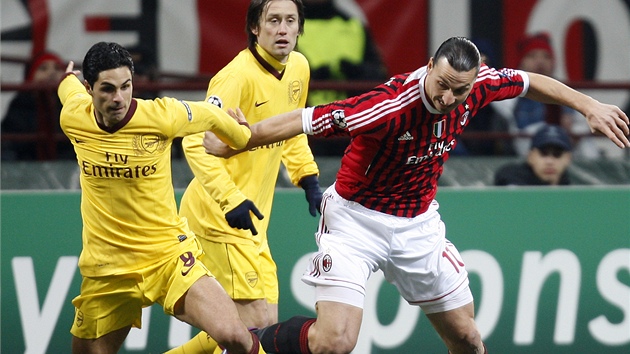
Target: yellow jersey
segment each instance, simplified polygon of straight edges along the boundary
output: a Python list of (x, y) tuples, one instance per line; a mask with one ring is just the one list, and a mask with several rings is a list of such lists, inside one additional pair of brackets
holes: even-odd
[(80, 173), (83, 248), (79, 260), (79, 266), (83, 276), (99, 276), (117, 274), (139, 269), (177, 254), (181, 242), (191, 242), (194, 237), (185, 219), (178, 216), (172, 183), (171, 164), (171, 145), (174, 138), (208, 130), (212, 130), (225, 142), (234, 148), (243, 148), (247, 143), (251, 134), (248, 128), (239, 124), (220, 109), (206, 102), (188, 102), (170, 98), (152, 100), (132, 99), (128, 113), (120, 123), (110, 129), (99, 124), (95, 117), (95, 110), (91, 97), (76, 76), (68, 75), (60, 84), (58, 91), (63, 107), (60, 117), (61, 128), (74, 146)]
[[(296, 187), (303, 176), (317, 175), (319, 171), (309, 147), (307, 138), (305, 134), (267, 146), (261, 146), (226, 159), (207, 155), (202, 145), (203, 134), (196, 134), (183, 138), (184, 152), (195, 177), (188, 186), (181, 201), (180, 214), (188, 218), (191, 229), (199, 236), (215, 242), (236, 243), (254, 242), (260, 244), (266, 243), (266, 236), (276, 183), (281, 163), (285, 165), (291, 181)], [(251, 48), (243, 50), (211, 79), (207, 93), (207, 100), (220, 105), (225, 109), (240, 107), (250, 125), (270, 117), (305, 106), (310, 76), (308, 62), (302, 54), (294, 51), (290, 54), (286, 63), (280, 63), (257, 44), (253, 52)], [(251, 200), (265, 217), (261, 220), (251, 217), (259, 235), (252, 238), (251, 230), (241, 230), (230, 227), (225, 219), (225, 214), (247, 199)], [(305, 204), (304, 213), (308, 210)]]

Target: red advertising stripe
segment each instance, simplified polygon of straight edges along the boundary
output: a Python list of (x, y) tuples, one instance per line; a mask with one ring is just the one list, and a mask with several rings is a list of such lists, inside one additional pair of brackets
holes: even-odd
[(32, 21), (32, 57), (42, 52), (46, 49), (46, 41), (49, 22), (49, 14), (46, 0), (28, 0), (28, 6)]
[(584, 40), (583, 36), (584, 32), (584, 23), (581, 21), (574, 21), (569, 27), (564, 44), (565, 61), (567, 74), (570, 81), (581, 81), (585, 80), (585, 61)]
[(208, 1), (198, 0), (197, 5), (199, 32), (199, 72), (214, 74), (224, 66), (240, 51), (247, 47), (247, 35), (245, 32), (245, 20), (249, 1), (240, 0), (238, 1), (223, 1), (219, 7), (214, 1)]
[(504, 19), (504, 41), (503, 45), (504, 55), (504, 63), (506, 67), (518, 68), (519, 60), (516, 45), (518, 41), (524, 34), (527, 26), (527, 22), (531, 14), (532, 9), (536, 4), (538, 0), (522, 0), (518, 1), (503, 1)]
[(368, 20), (369, 26), (382, 55), (390, 75), (414, 70), (421, 66), (425, 65), (429, 58), (428, 49), (428, 43), (429, 9), (428, 0), (400, 0), (396, 1), (372, 0), (357, 0), (356, 2), (361, 6)]
[(85, 30), (88, 32), (107, 32), (111, 30), (111, 20), (109, 17), (99, 16), (86, 16), (84, 22)]

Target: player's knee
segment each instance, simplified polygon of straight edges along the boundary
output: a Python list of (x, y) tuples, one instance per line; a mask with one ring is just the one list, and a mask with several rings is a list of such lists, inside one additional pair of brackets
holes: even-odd
[(456, 332), (451, 336), (449, 346), (452, 354), (472, 354), (483, 353), (483, 346), (480, 334), (476, 328), (468, 328)]
[(266, 312), (259, 312), (261, 313), (256, 313), (252, 316), (248, 318), (243, 318), (243, 321), (248, 328), (263, 328), (272, 325), (273, 323), (270, 318)]
[(247, 327), (252, 328), (263, 328), (271, 325), (275, 323), (271, 318), (266, 301), (262, 300), (250, 301), (243, 301), (237, 300), (236, 302), (238, 311), (241, 318)]
[(309, 338), (309, 348), (313, 354), (348, 354), (353, 350), (356, 345), (357, 338), (355, 338), (344, 331), (336, 331), (332, 333), (329, 332), (325, 333), (319, 332), (314, 336)]
[(240, 325), (224, 324), (218, 328), (214, 331), (210, 335), (214, 340), (222, 346), (226, 348), (245, 348), (251, 339), (251, 334)]

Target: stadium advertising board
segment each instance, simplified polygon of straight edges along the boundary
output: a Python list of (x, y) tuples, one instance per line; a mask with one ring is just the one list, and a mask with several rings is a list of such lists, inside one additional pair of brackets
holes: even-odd
[[(630, 225), (630, 188), (478, 190), (445, 189), (437, 193), (448, 237), (456, 244), (470, 273), (471, 285), (475, 299), (479, 327), (491, 351), (503, 353), (627, 353), (630, 348)], [(4, 193), (2, 197), (2, 352), (53, 353), (68, 351), (70, 343), (69, 329), (73, 318), (72, 298), (79, 293), (80, 275), (76, 265), (81, 245), (81, 223), (78, 193)], [(379, 273), (375, 273), (369, 282), (363, 326), (355, 354), (416, 353), (419, 348), (428, 353), (443, 353), (443, 345), (420, 310), (405, 303)], [(284, 319), (296, 314), (313, 315), (312, 290), (299, 280), (309, 255), (315, 248), (313, 236), (317, 221), (294, 206), (305, 204), (300, 191), (279, 191), (276, 197), (269, 232), (272, 250), (278, 264), (281, 288), (280, 315)], [(157, 353), (183, 342), (195, 334), (195, 330), (163, 314), (161, 308), (154, 306), (143, 311), (143, 330), (132, 330), (121, 353)]]

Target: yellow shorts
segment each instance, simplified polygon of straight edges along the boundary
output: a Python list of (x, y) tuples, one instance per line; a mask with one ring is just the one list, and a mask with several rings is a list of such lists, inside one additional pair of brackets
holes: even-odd
[(173, 315), (175, 304), (196, 281), (203, 276), (213, 276), (204, 264), (199, 261), (203, 252), (196, 238), (192, 238), (183, 244), (179, 254), (168, 260), (128, 273), (99, 277), (83, 277), (80, 295), (73, 299), (72, 303), (75, 307), (75, 316), (71, 331), (74, 336), (85, 339), (95, 339), (113, 331), (130, 325), (141, 329), (142, 308), (150, 306), (157, 303), (163, 306), (165, 313)]
[(205, 254), (201, 259), (223, 287), (231, 298), (235, 300), (251, 300), (265, 298), (269, 304), (277, 304), (279, 299), (277, 268), (273, 260), (267, 243), (259, 247), (254, 244), (241, 244), (219, 243), (199, 238)]

